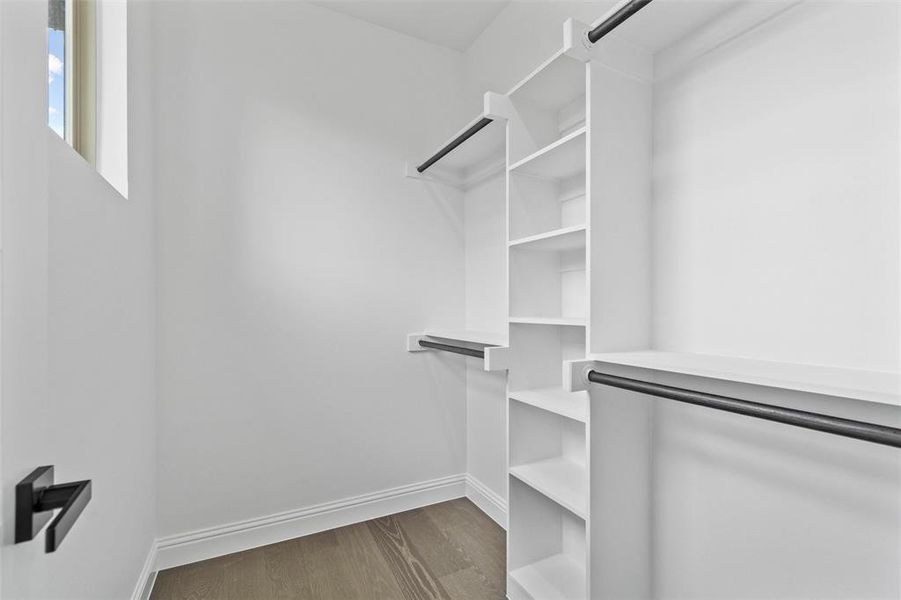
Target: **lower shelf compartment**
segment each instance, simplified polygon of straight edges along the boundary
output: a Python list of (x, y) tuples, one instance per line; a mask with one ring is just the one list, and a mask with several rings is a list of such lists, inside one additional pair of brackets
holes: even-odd
[(587, 517), (588, 509), (587, 475), (585, 466), (565, 458), (559, 457), (510, 467), (510, 475), (516, 478), (583, 519)]
[(557, 554), (511, 571), (509, 576), (530, 597), (536, 600), (584, 599), (586, 595), (585, 583), (586, 577), (584, 564), (577, 561), (565, 554)]

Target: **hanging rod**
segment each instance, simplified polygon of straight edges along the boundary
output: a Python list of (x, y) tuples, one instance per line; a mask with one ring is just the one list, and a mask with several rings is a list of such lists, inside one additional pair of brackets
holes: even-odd
[(612, 15), (590, 31), (587, 36), (591, 43), (597, 43), (599, 40), (619, 26), (652, 1), (653, 0), (630, 0)]
[(894, 447), (901, 448), (901, 429), (872, 423), (859, 421), (739, 399), (606, 374), (591, 370), (586, 377), (591, 382), (677, 401), (785, 424)]
[(427, 160), (416, 168), (417, 172), (422, 173), (434, 164), (459, 146), (493, 121), (491, 118), (483, 117), (481, 119), (447, 144)]
[(484, 350), (475, 349), (445, 344), (423, 340), (419, 340), (418, 344), (422, 347), (428, 348), (479, 358), (484, 358), (485, 356)]

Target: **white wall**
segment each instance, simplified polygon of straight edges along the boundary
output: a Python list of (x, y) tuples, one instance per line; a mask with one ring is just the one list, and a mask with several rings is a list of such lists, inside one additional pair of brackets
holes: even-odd
[[(469, 190), (464, 195), (466, 274), (466, 328), (475, 331), (505, 332), (507, 328), (506, 277), (506, 198), (504, 173), (500, 172)], [(485, 372), (481, 359), (466, 359), (466, 379), (467, 409), (466, 415), (467, 455), (467, 473), (505, 501), (507, 496), (506, 427), (506, 371)]]
[[(14, 483), (40, 464), (55, 464), (58, 482), (90, 477), (93, 481), (93, 498), (56, 554), (43, 554), (43, 538), (12, 546), (12, 522), (3, 530), (3, 598), (130, 598), (155, 536), (155, 333), (153, 205), (146, 183), (146, 153), (135, 151), (137, 178), (132, 201), (126, 201), (46, 126), (46, 4), (31, 2), (3, 2), (2, 41), (3, 242), (3, 364), (2, 447), (4, 508), (11, 512)], [(131, 54), (137, 82), (146, 70), (136, 58), (147, 54), (141, 51)], [(147, 115), (139, 96), (136, 115)], [(137, 84), (135, 94), (147, 94), (146, 86)], [(135, 126), (139, 138), (148, 132), (145, 127)]]
[[(793, 10), (693, 65), (691, 69), (655, 85), (655, 346), (659, 348), (889, 371), (897, 370), (899, 358), (898, 265), (899, 164), (898, 135), (898, 20), (896, 3), (864, 2), (850, 3), (814, 2)], [(854, 43), (836, 45), (839, 35)]]
[(405, 334), (429, 327), (462, 327), (464, 318), (463, 212), (459, 197), (402, 176), (404, 160), (420, 156), (465, 120), (457, 101), (462, 69), (461, 55), (317, 7), (283, 2), (157, 3), (155, 7), (156, 178), (159, 203), (160, 347), (160, 534), (176, 534), (465, 472), (465, 364), (457, 356), (404, 352)]

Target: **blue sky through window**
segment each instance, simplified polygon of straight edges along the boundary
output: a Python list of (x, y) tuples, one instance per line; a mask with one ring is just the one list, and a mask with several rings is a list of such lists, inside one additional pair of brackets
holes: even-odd
[(49, 104), (48, 125), (59, 135), (65, 139), (65, 91), (66, 87), (65, 78), (65, 35), (64, 31), (48, 28), (48, 94)]

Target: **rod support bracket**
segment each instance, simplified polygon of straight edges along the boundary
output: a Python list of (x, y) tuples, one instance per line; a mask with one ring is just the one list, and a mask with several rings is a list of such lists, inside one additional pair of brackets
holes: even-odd
[(595, 360), (571, 360), (563, 361), (563, 375), (562, 380), (564, 391), (571, 392), (584, 391), (589, 389), (588, 373), (597, 365)]
[(490, 118), (495, 121), (507, 121), (516, 113), (508, 96), (496, 93), (491, 91), (486, 91), (483, 97), (483, 116)]
[(575, 59), (586, 63), (592, 59), (592, 55), (591, 51), (593, 46), (588, 37), (590, 26), (572, 18), (568, 18), (564, 23), (563, 28), (563, 47), (565, 54)]

